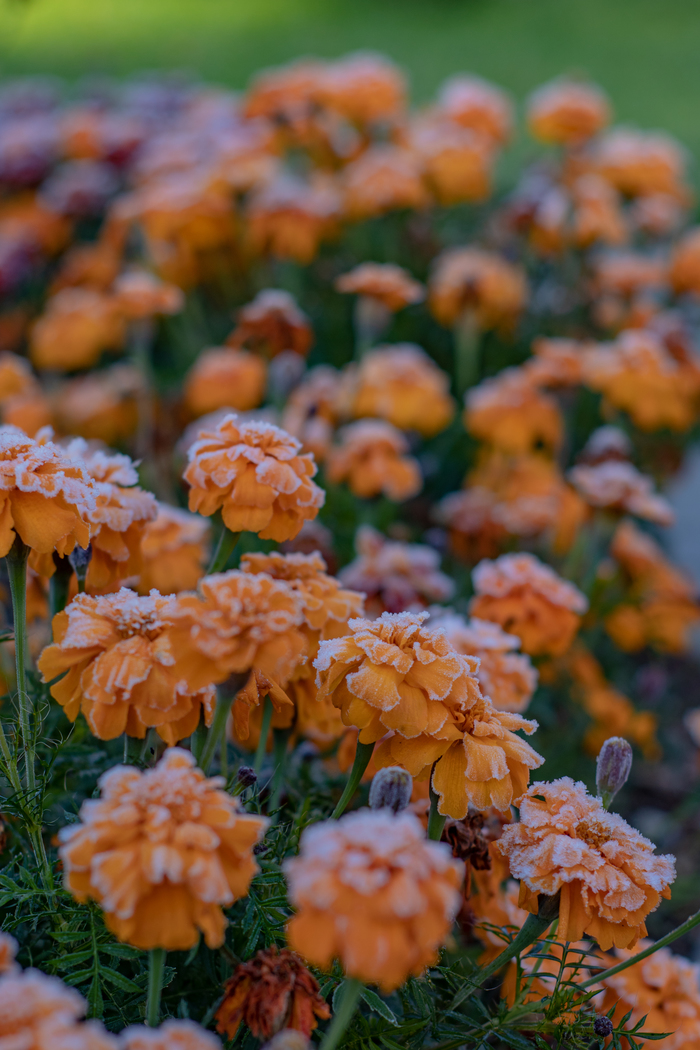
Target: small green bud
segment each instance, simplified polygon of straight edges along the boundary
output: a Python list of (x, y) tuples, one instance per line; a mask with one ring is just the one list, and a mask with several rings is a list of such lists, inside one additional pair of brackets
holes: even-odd
[(370, 786), (369, 799), (369, 807), (374, 810), (390, 807), (396, 813), (406, 808), (410, 801), (412, 790), (412, 776), (398, 765), (381, 769), (375, 775)]
[(610, 737), (603, 745), (597, 758), (596, 777), (597, 792), (603, 803), (604, 808), (608, 809), (613, 799), (628, 779), (631, 769), (633, 757), (632, 746), (622, 737)]

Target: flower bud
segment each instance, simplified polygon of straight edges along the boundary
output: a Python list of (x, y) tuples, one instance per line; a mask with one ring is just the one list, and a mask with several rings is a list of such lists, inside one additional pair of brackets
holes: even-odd
[(85, 582), (88, 569), (92, 555), (92, 547), (90, 543), (84, 549), (76, 544), (73, 550), (68, 557), (69, 562), (76, 574), (78, 582), (79, 591), (82, 593), (85, 588)]
[(312, 1044), (301, 1032), (291, 1029), (284, 1029), (275, 1035), (269, 1042), (264, 1045), (263, 1050), (310, 1050)]
[(253, 768), (244, 765), (240, 767), (237, 773), (237, 781), (241, 788), (245, 789), (254, 785), (257, 781), (257, 773)]
[(611, 1035), (614, 1026), (610, 1018), (604, 1015), (600, 1015), (595, 1017), (594, 1026), (594, 1031), (597, 1036), (604, 1037)]
[(412, 776), (398, 765), (381, 769), (375, 774), (370, 787), (369, 796), (369, 807), (374, 810), (388, 807), (395, 813), (406, 808), (410, 801), (412, 790)]
[(602, 800), (604, 807), (608, 808), (612, 800), (628, 779), (632, 764), (633, 754), (631, 746), (623, 737), (610, 737), (603, 745), (597, 758), (596, 779), (597, 792)]

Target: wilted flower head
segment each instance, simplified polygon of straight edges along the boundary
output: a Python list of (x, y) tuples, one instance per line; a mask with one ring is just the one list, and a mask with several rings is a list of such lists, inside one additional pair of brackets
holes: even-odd
[(569, 147), (580, 146), (599, 132), (609, 123), (611, 114), (608, 99), (600, 88), (593, 84), (562, 79), (558, 79), (540, 87), (531, 95), (528, 104), (528, 124), (533, 135), (542, 142)]
[(468, 392), (464, 419), (467, 430), (479, 440), (488, 442), (494, 447), (513, 454), (528, 452), (539, 446), (555, 449), (561, 444), (563, 428), (562, 418), (556, 402), (548, 395), (539, 390), (525, 370), (518, 368), (504, 369), (497, 377), (484, 380), (481, 384)]
[(404, 430), (415, 430), (427, 437), (433, 436), (448, 425), (454, 414), (454, 402), (449, 392), (449, 378), (422, 349), (414, 344), (405, 343), (395, 345), (378, 347), (366, 353), (352, 379), (353, 394), (348, 407), (354, 417), (377, 417), (385, 419), (398, 428)]
[(295, 953), (286, 948), (279, 949), (274, 945), (256, 953), (252, 959), (239, 965), (224, 986), (224, 998), (216, 1013), (217, 1030), (233, 1040), (242, 1021), (256, 1038), (262, 1040), (268, 1039), (282, 1029), (296, 1030), (307, 1036), (317, 1027), (318, 1019), (328, 1020), (331, 1010), (320, 994), (318, 982)]
[(357, 221), (381, 215), (393, 210), (404, 209), (420, 209), (428, 203), (428, 194), (423, 184), (420, 159), (411, 151), (399, 146), (382, 144), (373, 146), (346, 167), (343, 175), (344, 207), (349, 218)]
[(435, 262), (429, 285), (429, 305), (436, 319), (445, 326), (451, 326), (468, 310), (481, 330), (512, 329), (525, 305), (527, 296), (527, 286), (524, 274), (520, 269), (495, 253), (476, 248), (453, 248), (443, 252)]
[(209, 522), (201, 517), (163, 503), (157, 503), (157, 518), (146, 524), (141, 539), (141, 568), (138, 585), (139, 593), (148, 594), (154, 588), (162, 594), (169, 594), (194, 589), (204, 573), (208, 551)]
[(273, 424), (261, 422), (240, 422), (233, 413), (225, 416), (213, 430), (203, 430), (188, 451), (189, 463), (183, 478), (190, 485), (189, 508), (210, 517), (221, 507), (224, 523), (232, 532), (251, 531), (262, 537), (280, 542), (298, 535), (304, 521), (315, 518), (324, 500), (324, 492), (311, 480), (317, 469), (311, 454), (299, 454), (300, 442)]
[(44, 313), (35, 324), (32, 331), (30, 353), (31, 359), (36, 368), (65, 371), (93, 367), (104, 350), (120, 350), (125, 337), (123, 320), (113, 298), (87, 288), (65, 288), (51, 298)]
[(593, 465), (582, 463), (569, 470), (569, 477), (576, 488), (592, 506), (629, 513), (661, 525), (671, 525), (675, 519), (673, 509), (666, 499), (653, 491), (653, 479), (642, 474), (629, 462), (617, 460), (607, 460)]
[(425, 293), (422, 285), (411, 277), (408, 271), (394, 264), (366, 262), (359, 265), (351, 271), (340, 276), (335, 282), (335, 286), (338, 291), (345, 294), (354, 294), (375, 299), (380, 302), (390, 311), (395, 312), (409, 305), (422, 301)]
[(120, 1035), (120, 1050), (220, 1050), (221, 1042), (217, 1037), (194, 1022), (186, 1019), (179, 1020), (169, 1019), (156, 1028), (135, 1025), (124, 1029)]
[(416, 495), (422, 489), (422, 478), (418, 461), (408, 455), (408, 443), (402, 432), (385, 420), (362, 419), (343, 428), (339, 433), (340, 444), (329, 451), (327, 466), (328, 480), (336, 484), (345, 481), (356, 496), (366, 499), (382, 494), (396, 502), (402, 502)]
[(227, 347), (215, 347), (202, 351), (187, 375), (183, 391), (186, 408), (192, 416), (197, 417), (222, 408), (227, 408), (239, 411), (248, 411), (259, 406), (264, 397), (266, 380), (266, 368), (264, 358), (254, 353)]
[(439, 109), (451, 119), (462, 126), (478, 132), (497, 144), (502, 144), (510, 137), (513, 121), (512, 106), (509, 98), (500, 88), (477, 76), (457, 75), (447, 80), (441, 88), (438, 100)]
[(385, 809), (376, 811), (363, 810), (307, 828), (302, 835), (299, 855), (285, 863), (291, 901), (297, 910), (287, 926), (290, 945), (314, 965), (328, 970), (334, 958), (339, 959), (347, 975), (376, 984), (386, 993), (402, 985), (410, 974), (418, 975), (437, 959), (437, 952), (446, 939), (459, 906), (460, 867), (445, 845), (426, 841), (420, 821), (407, 811), (396, 815)]
[(265, 289), (238, 312), (236, 326), (227, 341), (229, 345), (256, 351), (269, 359), (289, 349), (305, 357), (313, 342), (313, 331), (309, 320), (288, 292), (276, 289)]
[(223, 791), (223, 778), (206, 778), (187, 751), (171, 747), (155, 767), (144, 772), (135, 767), (115, 766), (100, 778), (101, 798), (82, 803), (81, 822), (62, 829), (60, 853), (66, 874), (67, 887), (79, 901), (95, 899), (104, 912), (107, 926), (118, 938), (143, 949), (187, 950), (196, 944), (200, 930), (211, 949), (223, 944), (226, 920), (221, 909), (245, 894), (257, 869), (251, 849), (262, 836), (268, 823), (266, 818), (241, 812), (239, 801)]
[(618, 815), (607, 813), (599, 800), (589, 795), (584, 784), (565, 777), (551, 783), (541, 782), (532, 785), (520, 804), (520, 822), (506, 827), (494, 849), (508, 859), (512, 875), (521, 880), (520, 905), (537, 914), (539, 894), (561, 894), (558, 935), (562, 940), (578, 941), (585, 933), (594, 938), (603, 949), (633, 946), (639, 937), (646, 935), (645, 918), (670, 894), (669, 885), (675, 878), (674, 857), (655, 856), (653, 845)]
[(521, 640), (523, 651), (531, 655), (560, 655), (568, 649), (579, 627), (580, 618), (589, 607), (586, 598), (574, 585), (558, 576), (553, 570), (530, 553), (505, 554), (494, 561), (483, 560), (473, 571), (475, 594), (470, 606), (472, 616), (497, 622), (506, 632), (517, 635)]

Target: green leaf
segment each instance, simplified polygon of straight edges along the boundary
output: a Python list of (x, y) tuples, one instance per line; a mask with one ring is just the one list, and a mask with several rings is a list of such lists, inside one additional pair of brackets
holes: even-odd
[(101, 965), (99, 971), (101, 977), (122, 990), (134, 994), (143, 995), (143, 988), (131, 980), (112, 968)]
[(360, 996), (369, 1007), (392, 1025), (398, 1025), (398, 1021), (392, 1010), (388, 1006), (374, 991), (368, 988), (364, 988)]
[(512, 1029), (497, 1029), (497, 1036), (508, 1046), (515, 1050), (532, 1050), (532, 1041), (520, 1033)]

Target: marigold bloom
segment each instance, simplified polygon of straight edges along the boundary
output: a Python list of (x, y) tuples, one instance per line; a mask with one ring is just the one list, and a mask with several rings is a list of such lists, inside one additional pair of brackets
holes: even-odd
[(221, 1042), (215, 1035), (189, 1020), (168, 1019), (157, 1028), (135, 1025), (124, 1029), (120, 1034), (120, 1050), (221, 1050)]
[(494, 156), (493, 142), (481, 133), (461, 126), (453, 120), (439, 120), (439, 114), (431, 112), (414, 121), (410, 130), (410, 146), (422, 161), (424, 178), (430, 190), (440, 204), (447, 206), (463, 202), (483, 202), (490, 194)]
[(101, 798), (83, 803), (80, 811), (81, 823), (63, 828), (59, 834), (67, 887), (79, 901), (95, 899), (104, 912), (107, 926), (118, 938), (142, 949), (188, 950), (196, 944), (200, 930), (211, 949), (223, 944), (226, 921), (222, 909), (247, 894), (251, 879), (258, 870), (251, 851), (269, 824), (265, 817), (243, 813), (237, 800), (222, 790), (225, 781), (219, 777), (207, 779), (195, 766), (193, 755), (179, 748), (169, 748), (155, 768), (142, 772), (135, 767), (115, 766), (100, 778)]
[(330, 482), (336, 484), (346, 481), (352, 492), (360, 498), (367, 499), (382, 494), (396, 502), (402, 502), (416, 495), (422, 489), (422, 478), (418, 461), (408, 455), (408, 442), (402, 433), (387, 421), (373, 419), (362, 419), (345, 427), (339, 432), (340, 444), (329, 452), (327, 464), (327, 475)]
[(355, 539), (356, 558), (338, 573), (340, 580), (346, 585), (365, 594), (368, 616), (375, 617), (386, 611), (396, 613), (406, 611), (419, 612), (430, 603), (449, 600), (454, 592), (454, 582), (440, 570), (440, 557), (437, 551), (425, 544), (413, 544), (389, 540), (371, 526), (363, 524), (357, 531)]
[(529, 128), (534, 137), (545, 143), (570, 147), (578, 147), (598, 133), (609, 123), (611, 115), (608, 99), (600, 88), (593, 84), (576, 82), (571, 80), (559, 79), (539, 87), (529, 98), (527, 115)]
[(209, 722), (213, 713), (214, 692), (209, 683), (197, 690), (188, 689), (175, 668), (175, 658), (168, 634), (172, 621), (169, 615), (170, 600), (154, 591), (149, 596), (138, 596), (126, 587), (114, 594), (96, 597), (79, 594), (53, 620), (53, 643), (43, 650), (37, 664), (45, 682), (49, 682), (66, 672), (60, 681), (51, 686), (51, 694), (72, 722), (83, 712), (93, 733), (100, 739), (113, 739), (125, 732), (131, 736), (143, 738), (148, 727), (153, 726), (167, 743), (172, 745), (191, 734), (198, 724), (202, 707)]
[(22, 972), (18, 970), (5, 973), (0, 981), (0, 1040), (8, 1047), (25, 1047), (29, 1050), (42, 1050), (48, 1048), (70, 1047), (74, 1050), (116, 1050), (117, 1042), (97, 1021), (85, 1022), (81, 1020), (87, 1009), (87, 1004), (80, 995), (57, 978), (31, 968)]
[(0, 558), (8, 553), (17, 534), (33, 551), (33, 567), (43, 571), (52, 560), (53, 551), (62, 556), (69, 554), (76, 545), (87, 547), (90, 537), (90, 516), (96, 505), (95, 486), (84, 466), (73, 461), (53, 442), (40, 443), (16, 428), (7, 426), (0, 429)]
[[(613, 1021), (616, 1025), (630, 1011), (627, 1023), (630, 1029), (644, 1019), (642, 1028), (645, 1032), (670, 1033), (666, 1038), (656, 1041), (666, 1050), (688, 1050), (700, 1040), (700, 965), (671, 952), (668, 948), (661, 948), (651, 956), (602, 981), (605, 993), (595, 999), (597, 1011), (607, 1014), (614, 1006)], [(651, 945), (651, 941), (640, 941), (633, 950), (619, 949), (605, 961), (610, 967), (630, 958)]]
[(495, 377), (485, 381), (468, 391), (464, 419), (465, 427), (476, 438), (506, 452), (515, 454), (529, 452), (538, 446), (555, 449), (561, 444), (563, 425), (560, 411), (555, 401), (536, 387), (527, 372), (520, 368), (507, 368)]
[(589, 795), (584, 784), (565, 777), (550, 783), (542, 782), (532, 785), (520, 803), (520, 822), (507, 826), (494, 848), (507, 859), (513, 876), (521, 880), (520, 905), (537, 914), (539, 894), (561, 894), (558, 935), (562, 940), (575, 941), (588, 933), (605, 951), (611, 947), (632, 947), (640, 936), (646, 936), (645, 918), (659, 905), (661, 899), (670, 897), (669, 884), (675, 880), (674, 858), (669, 855), (655, 856), (653, 845), (618, 815), (606, 812), (600, 800)]
[(629, 128), (617, 128), (609, 132), (600, 139), (594, 153), (595, 166), (604, 177), (625, 195), (635, 197), (659, 193), (667, 194), (682, 201), (687, 200), (688, 192), (684, 184), (686, 153), (682, 146), (669, 135), (651, 132), (642, 132)]
[(200, 517), (163, 503), (158, 503), (156, 518), (146, 524), (141, 537), (141, 568), (138, 585), (139, 594), (147, 594), (154, 588), (164, 595), (194, 589), (205, 571), (208, 554), (209, 523)]
[(509, 98), (500, 88), (477, 76), (457, 75), (447, 80), (441, 88), (438, 101), (439, 108), (451, 119), (462, 126), (480, 133), (498, 145), (505, 143), (511, 134), (513, 121), (512, 106)]
[(377, 984), (385, 994), (402, 985), (410, 974), (417, 975), (437, 960), (439, 949), (447, 937), (460, 902), (461, 870), (445, 845), (426, 841), (420, 820), (406, 811), (395, 815), (385, 810), (363, 810), (307, 828), (302, 835), (299, 855), (285, 863), (291, 901), (297, 910), (287, 927), (289, 944), (312, 964), (329, 970), (333, 959), (338, 958), (348, 976)]
[(693, 227), (682, 236), (674, 248), (670, 263), (669, 278), (673, 289), (677, 294), (692, 293), (696, 295), (700, 292), (700, 227)]
[(98, 292), (87, 288), (68, 288), (59, 292), (51, 298), (44, 313), (34, 325), (31, 337), (30, 354), (33, 364), (39, 369), (70, 371), (94, 366), (104, 350), (121, 350), (125, 336), (123, 321), (113, 299)]
[(582, 463), (571, 469), (569, 476), (576, 488), (592, 506), (630, 513), (661, 525), (671, 525), (675, 519), (674, 511), (666, 499), (653, 491), (653, 479), (640, 473), (631, 463), (617, 460), (607, 460), (593, 465)]
[(308, 265), (316, 255), (322, 240), (327, 239), (335, 233), (340, 211), (340, 199), (336, 186), (324, 178), (307, 183), (285, 174), (271, 181), (252, 194), (248, 204), (247, 217), (247, 232), (251, 247), (255, 252), (268, 253), (277, 258), (294, 260), (301, 265)]
[(236, 327), (226, 341), (232, 347), (254, 350), (271, 359), (284, 351), (291, 350), (302, 356), (306, 356), (313, 342), (313, 332), (309, 319), (301, 310), (292, 296), (286, 291), (266, 288), (238, 312)]
[(396, 312), (409, 305), (422, 301), (425, 293), (422, 284), (412, 278), (408, 271), (394, 264), (365, 262), (337, 278), (335, 286), (338, 291), (345, 294), (355, 294), (377, 300), (391, 312)]
[(449, 393), (449, 378), (421, 348), (411, 342), (374, 348), (366, 353), (352, 379), (353, 392), (348, 408), (354, 417), (378, 417), (386, 420), (401, 430), (415, 430), (427, 437), (432, 437), (448, 425), (454, 414), (454, 402)]
[(225, 525), (233, 532), (254, 531), (263, 539), (289, 540), (298, 534), (304, 521), (315, 518), (324, 501), (324, 492), (311, 480), (317, 469), (311, 454), (299, 454), (300, 442), (273, 424), (253, 421), (239, 422), (234, 414), (227, 414), (213, 430), (203, 430), (188, 451), (189, 464), (182, 477), (190, 487), (189, 509), (211, 517), (220, 507)]
[(290, 394), (284, 409), (282, 420), (283, 428), (300, 441), (304, 450), (313, 454), (318, 461), (324, 460), (331, 446), (334, 429), (337, 422), (340, 408), (342, 382), (340, 373), (329, 365), (319, 365), (307, 372), (299, 385)]
[(402, 114), (406, 100), (406, 84), (402, 72), (384, 56), (370, 52), (357, 52), (327, 65), (321, 79), (319, 97), (322, 104), (339, 113), (353, 123), (362, 127), (382, 121), (393, 122)]
[(422, 180), (421, 161), (412, 151), (398, 146), (388, 145), (374, 145), (346, 167), (343, 174), (344, 205), (347, 216), (352, 220), (358, 221), (378, 216), (393, 210), (406, 209), (413, 210), (423, 208), (428, 202), (428, 195)]
[(132, 321), (144, 320), (159, 315), (172, 315), (181, 311), (184, 304), (184, 296), (182, 290), (177, 286), (164, 282), (147, 271), (141, 270), (131, 270), (120, 275), (116, 280), (112, 289), (117, 307), (124, 317)]
[(239, 411), (248, 411), (259, 406), (264, 398), (266, 379), (266, 367), (264, 359), (256, 354), (227, 347), (208, 348), (200, 354), (186, 377), (183, 391), (186, 408), (191, 416), (198, 417), (225, 407)]
[(28, 394), (37, 384), (28, 361), (14, 353), (4, 352), (0, 354), (0, 404), (5, 403), (7, 399), (17, 395)]
[(497, 254), (477, 248), (455, 248), (444, 251), (435, 262), (429, 285), (429, 306), (436, 319), (445, 326), (452, 326), (467, 310), (471, 313), (480, 329), (512, 329), (525, 305), (527, 296), (527, 285), (523, 271)]
[(139, 399), (144, 396), (144, 381), (140, 371), (129, 364), (118, 364), (111, 367), (67, 380), (57, 389), (53, 404), (53, 415), (57, 432), (67, 435), (77, 435), (85, 439), (101, 441), (109, 446), (120, 445), (133, 434), (137, 427)]
[(523, 651), (530, 655), (561, 655), (568, 649), (578, 629), (581, 617), (588, 607), (587, 599), (574, 585), (558, 576), (551, 568), (529, 553), (503, 555), (494, 561), (483, 560), (472, 572), (475, 594), (470, 605), (470, 615), (498, 623), (508, 633), (517, 635), (521, 640)]
[(252, 959), (239, 965), (224, 986), (224, 998), (216, 1014), (217, 1030), (233, 1040), (242, 1021), (257, 1039), (267, 1040), (283, 1028), (301, 1032), (308, 1037), (317, 1026), (319, 1019), (327, 1020), (331, 1014), (330, 1009), (320, 993), (318, 982), (295, 953), (286, 948), (279, 949), (274, 945), (256, 953)]

